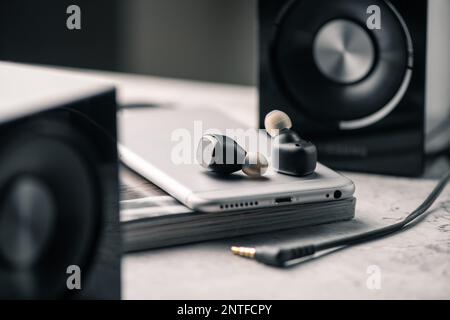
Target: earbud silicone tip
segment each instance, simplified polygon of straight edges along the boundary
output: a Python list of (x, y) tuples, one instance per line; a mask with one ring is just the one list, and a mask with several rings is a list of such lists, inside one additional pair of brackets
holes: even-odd
[(272, 111), (266, 115), (265, 120), (264, 122), (266, 131), (273, 137), (277, 135), (278, 135), (279, 131), (283, 129), (288, 129), (292, 128), (292, 122), (290, 118), (287, 114), (282, 111), (278, 110), (274, 110)]
[(242, 167), (242, 171), (247, 175), (254, 178), (260, 177), (264, 175), (267, 171), (269, 165), (267, 160), (262, 154), (258, 153), (247, 153)]

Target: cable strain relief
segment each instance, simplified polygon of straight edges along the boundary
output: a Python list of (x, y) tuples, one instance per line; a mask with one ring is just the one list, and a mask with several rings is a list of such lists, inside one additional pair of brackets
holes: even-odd
[(286, 250), (287, 251), (288, 251), (287, 255), (289, 255), (289, 260), (297, 259), (313, 255), (315, 254), (315, 246), (313, 245), (308, 245), (306, 246), (298, 247)]
[(296, 248), (283, 249), (281, 250), (275, 247), (263, 247), (257, 248), (255, 258), (258, 261), (270, 265), (279, 267), (283, 267), (288, 261), (312, 255), (315, 253), (315, 245), (309, 245)]

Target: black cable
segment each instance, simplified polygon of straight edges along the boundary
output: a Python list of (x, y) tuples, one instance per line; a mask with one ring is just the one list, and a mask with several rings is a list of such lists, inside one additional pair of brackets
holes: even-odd
[(344, 237), (337, 239), (323, 242), (316, 244), (300, 246), (290, 246), (282, 248), (276, 247), (266, 246), (254, 248), (238, 247), (231, 247), (234, 254), (254, 259), (262, 263), (281, 267), (286, 265), (289, 261), (311, 256), (320, 251), (341, 247), (354, 245), (380, 238), (402, 230), (418, 218), (422, 216), (431, 206), (442, 192), (446, 185), (450, 180), (450, 172), (448, 172), (439, 182), (433, 190), (419, 207), (402, 220), (394, 224), (358, 234)]

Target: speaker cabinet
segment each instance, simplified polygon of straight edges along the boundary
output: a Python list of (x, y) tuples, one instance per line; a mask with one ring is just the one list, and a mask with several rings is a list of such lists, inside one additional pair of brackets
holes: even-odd
[[(0, 285), (0, 298), (7, 299), (63, 298), (76, 299), (120, 299), (120, 247), (118, 201), (118, 165), (116, 143), (116, 109), (114, 88), (62, 71), (9, 63), (0, 63)], [(74, 287), (79, 282), (80, 288)]]
[[(260, 76), (259, 80), (260, 100), (260, 123), (262, 127), (265, 114), (276, 108), (284, 111), (293, 117), (294, 126), (306, 138), (313, 141), (318, 147), (319, 161), (337, 169), (416, 176), (423, 172), (425, 154), (436, 152), (448, 147), (450, 139), (450, 61), (450, 2), (445, 0), (416, 1), (394, 0), (390, 1), (378, 0), (293, 0), (259, 0)], [(369, 27), (367, 22), (373, 13), (374, 6), (379, 9), (379, 29)]]

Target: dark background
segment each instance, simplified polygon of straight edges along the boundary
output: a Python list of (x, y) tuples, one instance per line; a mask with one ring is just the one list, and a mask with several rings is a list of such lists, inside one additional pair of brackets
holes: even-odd
[[(0, 60), (6, 60), (107, 70), (219, 82), (254, 85), (256, 81), (256, 0), (71, 0), (48, 0), (44, 1), (18, 0), (0, 0)], [(66, 8), (73, 3), (81, 7), (82, 30), (67, 30), (66, 25)]]

